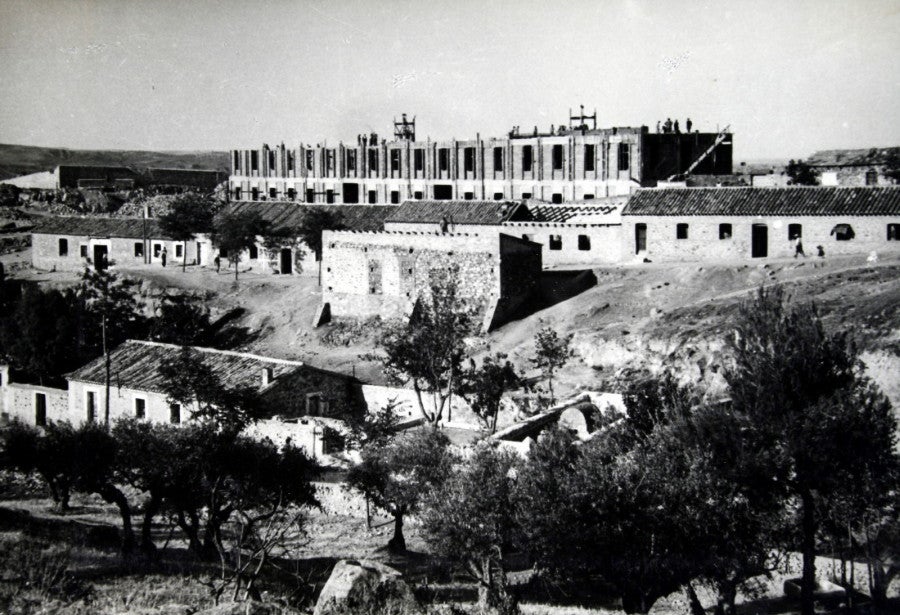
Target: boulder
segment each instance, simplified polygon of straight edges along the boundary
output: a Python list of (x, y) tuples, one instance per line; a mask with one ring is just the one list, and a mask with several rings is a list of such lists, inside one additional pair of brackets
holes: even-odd
[[(409, 588), (398, 571), (380, 562), (368, 560), (341, 560), (336, 565), (320, 594), (313, 615), (348, 614), (376, 606), (389, 605), (395, 606), (397, 612), (415, 613), (415, 601)], [(409, 608), (407, 612), (397, 607), (405, 603)]]

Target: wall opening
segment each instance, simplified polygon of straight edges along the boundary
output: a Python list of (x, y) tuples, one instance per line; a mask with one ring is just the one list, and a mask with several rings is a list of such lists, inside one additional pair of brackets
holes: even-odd
[(45, 393), (35, 393), (35, 426), (45, 427), (47, 423), (47, 401)]
[(850, 224), (841, 223), (843, 224), (838, 224), (832, 229), (831, 233), (837, 241), (847, 241), (852, 240), (855, 236), (855, 232)]
[(343, 183), (342, 186), (343, 202), (347, 204), (359, 204), (359, 184), (355, 183)]
[(555, 204), (561, 204), (563, 201), (563, 195), (560, 193), (554, 193), (552, 196), (552, 203)]
[(676, 226), (676, 239), (683, 240), (689, 239), (688, 238), (689, 225), (686, 223), (678, 223)]
[(729, 223), (723, 223), (719, 225), (719, 239), (723, 240), (732, 239), (732, 225)]
[(453, 197), (453, 190), (452, 185), (435, 184), (433, 189), (434, 191), (434, 200), (451, 200)]
[(170, 413), (170, 423), (175, 424), (181, 424), (181, 404), (174, 403), (169, 405)]
[(68, 255), (68, 239), (64, 238), (59, 238), (58, 243), (58, 255), (63, 257)]
[(555, 251), (562, 250), (562, 239), (561, 235), (549, 235), (549, 249)]
[(533, 147), (530, 145), (524, 145), (522, 152), (522, 172), (531, 172), (533, 167)]
[(377, 202), (377, 191), (375, 190), (369, 190), (368, 193), (368, 203), (371, 204), (376, 204)]
[(96, 395), (95, 391), (87, 391), (85, 400), (86, 410), (86, 418), (87, 422), (95, 422), (97, 418)]
[(596, 159), (596, 146), (593, 144), (586, 144), (584, 147), (584, 170), (587, 172), (591, 172), (595, 171), (596, 165), (595, 163)]
[(591, 248), (591, 244), (590, 237), (587, 235), (580, 234), (582, 235), (578, 235), (578, 249), (581, 251), (589, 251)]
[(279, 255), (280, 273), (283, 274), (291, 274), (293, 269), (293, 251), (289, 248), (282, 248)]
[(553, 170), (562, 170), (563, 166), (563, 147), (560, 143), (552, 146), (552, 166)]
[(802, 225), (794, 223), (788, 225), (788, 239), (793, 240), (802, 238)]
[(647, 225), (644, 223), (639, 223), (635, 225), (635, 254), (638, 254), (647, 250)]
[(760, 258), (767, 257), (768, 251), (768, 230), (766, 224), (752, 224), (751, 249), (751, 258)]
[(259, 256), (258, 248), (255, 244), (250, 246), (248, 251), (249, 253), (249, 259), (252, 260), (257, 260)]
[(887, 241), (896, 241), (900, 240), (900, 223), (889, 223), (886, 228), (887, 234)]
[(134, 398), (134, 415), (136, 419), (142, 419), (146, 418), (146, 400), (142, 398)]

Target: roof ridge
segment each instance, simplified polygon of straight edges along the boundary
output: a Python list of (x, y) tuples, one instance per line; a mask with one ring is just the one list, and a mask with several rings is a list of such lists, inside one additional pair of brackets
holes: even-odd
[(284, 365), (305, 366), (305, 362), (263, 356), (250, 353), (218, 349), (208, 347), (196, 346), (186, 346), (149, 340), (128, 339), (123, 343), (134, 343), (151, 346), (176, 349), (189, 348), (203, 353), (218, 354), (258, 360)]

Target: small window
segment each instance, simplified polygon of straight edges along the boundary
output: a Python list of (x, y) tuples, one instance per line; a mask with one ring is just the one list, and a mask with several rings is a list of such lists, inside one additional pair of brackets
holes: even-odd
[(355, 172), (357, 164), (357, 150), (348, 150), (347, 153), (346, 167), (348, 172)]
[(528, 192), (523, 192), (521, 198), (524, 199), (531, 199), (532, 197), (532, 193)]
[(134, 414), (135, 418), (140, 419), (146, 418), (146, 400), (142, 398), (134, 398)]
[(593, 194), (584, 194), (583, 199), (586, 200), (593, 200), (595, 197), (595, 195)]
[(234, 199), (237, 200), (241, 200), (242, 198), (242, 191), (241, 187), (236, 187), (234, 190)]
[(251, 151), (250, 153), (251, 171), (258, 171), (259, 167), (259, 151)]
[(851, 240), (855, 237), (855, 233), (851, 225), (847, 224), (838, 224), (832, 229), (831, 233), (837, 241), (847, 241)]
[(563, 195), (560, 193), (554, 193), (551, 200), (553, 204), (561, 204), (563, 201)]
[(688, 239), (688, 229), (689, 225), (686, 223), (680, 223), (676, 225), (676, 239)]
[(88, 246), (83, 244), (81, 245), (80, 246), (80, 257), (83, 258), (88, 258)]
[(493, 167), (495, 172), (502, 171), (503, 167), (503, 147), (494, 147), (493, 152)]
[(495, 194), (494, 192), (494, 200), (499, 201), (503, 200), (504, 198), (504, 193), (500, 192), (496, 192)]
[(445, 171), (449, 170), (450, 150), (447, 148), (442, 148), (438, 150), (438, 155), (439, 171)]
[(414, 171), (423, 171), (425, 164), (425, 150), (421, 149), (415, 149), (414, 152)]
[(259, 257), (258, 247), (254, 244), (249, 247), (249, 259), (252, 260), (257, 260)]
[(414, 199), (419, 200), (423, 199), (423, 192), (421, 191), (415, 191), (414, 194)]
[(522, 152), (522, 172), (531, 172), (533, 167), (533, 146), (529, 145), (524, 145)]
[(176, 403), (170, 405), (170, 423), (175, 424), (181, 423), (181, 405)]
[(578, 249), (581, 251), (589, 251), (591, 248), (591, 243), (589, 235), (578, 235)]
[(180, 259), (183, 255), (183, 245), (179, 244), (175, 244), (175, 257)]
[(399, 204), (400, 202), (400, 192), (395, 190), (390, 192), (390, 202), (393, 204)]
[(86, 417), (88, 422), (95, 422), (97, 417), (96, 397), (96, 393), (93, 391), (87, 391), (85, 400), (86, 412)]
[(153, 244), (153, 257), (156, 258), (160, 258), (161, 255), (162, 245), (158, 243), (154, 243), (156, 244)]
[(315, 201), (315, 192), (314, 188), (307, 188), (306, 191), (306, 202), (309, 203), (314, 203)]
[(47, 402), (45, 393), (35, 393), (35, 426), (45, 427), (47, 423)]
[(287, 198), (292, 201), (296, 199), (297, 193), (296, 189), (292, 188), (288, 188), (290, 189), (287, 189)]
[(474, 198), (474, 193), (472, 192), (465, 192), (464, 195), (464, 200), (473, 200)]
[(391, 173), (395, 172), (399, 173), (401, 169), (401, 150), (394, 149), (390, 151), (390, 159)]
[(277, 189), (273, 187), (269, 189), (269, 195), (270, 199), (277, 199)]
[(271, 149), (268, 153), (268, 163), (269, 169), (270, 169), (274, 170), (276, 165), (276, 160), (275, 151)]
[(371, 204), (376, 204), (377, 202), (377, 191), (375, 190), (369, 190), (368, 193), (368, 203)]
[(335, 203), (334, 194), (334, 190), (332, 189), (327, 189), (326, 192), (326, 203), (331, 204)]
[(379, 161), (378, 150), (370, 149), (368, 153), (368, 164), (370, 172), (378, 172)]
[(900, 223), (892, 223), (887, 225), (887, 241), (900, 241)]
[(584, 168), (586, 172), (591, 172), (595, 171), (596, 151), (596, 146), (593, 144), (586, 144), (584, 151)]
[(719, 239), (723, 240), (732, 239), (732, 225), (729, 223), (723, 223), (719, 225)]
[(68, 239), (64, 238), (60, 238), (58, 241), (58, 252), (59, 256), (63, 257), (68, 255)]
[(562, 239), (561, 235), (549, 235), (549, 249), (555, 251), (562, 250)]
[(870, 186), (874, 186), (878, 184), (878, 174), (876, 170), (871, 169), (866, 172), (865, 177), (865, 185)]
[(552, 166), (553, 170), (562, 170), (563, 166), (563, 148), (562, 144), (552, 145)]
[(802, 224), (788, 224), (788, 239), (793, 240), (802, 238)]
[(464, 150), (464, 172), (474, 172), (475, 170), (476, 162), (475, 147), (465, 147)]
[(257, 187), (253, 187), (252, 189), (251, 187), (251, 199), (255, 201), (259, 200), (259, 190)]

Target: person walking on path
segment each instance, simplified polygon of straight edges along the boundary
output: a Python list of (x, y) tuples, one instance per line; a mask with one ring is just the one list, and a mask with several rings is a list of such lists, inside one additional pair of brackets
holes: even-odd
[(221, 260), (219, 255), (217, 254), (214, 259), (214, 263), (216, 268), (217, 275), (220, 271)]

